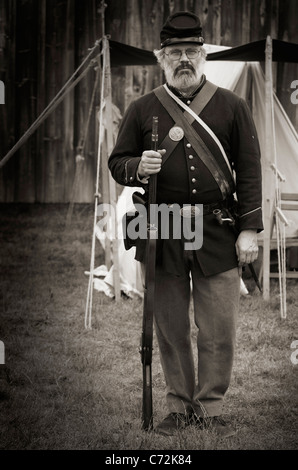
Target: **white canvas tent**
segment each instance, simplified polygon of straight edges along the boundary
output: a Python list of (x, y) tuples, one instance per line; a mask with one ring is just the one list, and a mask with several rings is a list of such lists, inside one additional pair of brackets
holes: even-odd
[[(272, 144), (270, 151), (272, 158), (271, 162), (265, 161), (267, 151), (266, 146), (266, 112), (265, 101), (266, 89), (265, 76), (259, 62), (223, 61), (213, 61), (206, 64), (206, 73), (207, 79), (218, 85), (230, 89), (246, 100), (248, 92), (248, 87), (251, 86), (252, 106), (252, 113), (257, 130), (260, 143), (262, 158), (262, 168), (265, 173), (266, 163), (274, 163), (284, 178), (280, 188), (283, 192), (292, 193), (298, 192), (298, 183), (297, 179), (298, 169), (298, 135), (294, 127), (289, 119), (275, 93), (273, 91), (274, 128), (270, 137)], [(271, 202), (271, 210), (273, 209), (274, 193), (274, 172), (272, 172), (272, 178), (265, 182), (265, 176), (263, 173), (263, 199), (268, 198)], [(291, 213), (289, 217), (289, 225), (286, 229), (286, 235), (290, 237), (298, 237), (298, 213)], [(219, 46), (206, 46), (211, 51), (227, 49)], [(276, 146), (276, 152), (273, 147), (274, 142)], [(276, 153), (276, 162), (273, 160)]]
[[(264, 207), (267, 215), (272, 215), (276, 189), (276, 175), (271, 167), (272, 163), (284, 177), (284, 181), (280, 183), (281, 191), (289, 193), (298, 193), (298, 184), (297, 180), (298, 168), (298, 136), (276, 95), (272, 91), (272, 128), (270, 132), (270, 138), (268, 143), (268, 117), (266, 107), (266, 92), (268, 92), (268, 84), (259, 62), (246, 62), (237, 60), (225, 60), (207, 61), (205, 71), (208, 80), (222, 87), (232, 90), (245, 99), (251, 95), (252, 112), (258, 133), (262, 155), (263, 185), (263, 191)], [(127, 295), (142, 295), (142, 287), (138, 264), (134, 259), (134, 248), (128, 251), (124, 250), (123, 242), (119, 239), (119, 256), (120, 278), (121, 287)], [(117, 204), (117, 216), (119, 232), (119, 238), (121, 238), (121, 222), (123, 214), (132, 208), (131, 195), (136, 188), (124, 188)], [(291, 215), (287, 216), (289, 224), (286, 228), (286, 236), (298, 237), (298, 213), (291, 211)], [(105, 291), (104, 286), (108, 286), (108, 293), (113, 296), (113, 267), (106, 275), (102, 276), (98, 288)], [(223, 51), (230, 49), (222, 46), (206, 45), (208, 54)], [(264, 239), (264, 231), (259, 235), (260, 239)]]

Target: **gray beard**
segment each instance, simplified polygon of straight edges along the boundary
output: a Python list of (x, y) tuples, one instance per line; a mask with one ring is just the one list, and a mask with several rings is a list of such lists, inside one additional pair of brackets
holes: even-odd
[(168, 84), (173, 87), (179, 90), (179, 91), (183, 91), (183, 89), (188, 89), (199, 85), (202, 76), (203, 70), (203, 66), (197, 71), (193, 71), (191, 70), (187, 73), (183, 73), (175, 76), (174, 72), (167, 64), (164, 68), (165, 77)]

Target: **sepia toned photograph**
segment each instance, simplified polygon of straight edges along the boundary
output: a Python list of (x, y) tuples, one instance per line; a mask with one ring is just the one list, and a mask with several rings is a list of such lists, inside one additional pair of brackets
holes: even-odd
[(127, 465), (138, 469), (148, 465), (200, 465), (202, 453), (214, 455), (213, 451), (251, 451), (297, 451), (298, 445), (298, 0), (0, 0), (0, 451), (99, 451), (98, 462), (107, 465)]

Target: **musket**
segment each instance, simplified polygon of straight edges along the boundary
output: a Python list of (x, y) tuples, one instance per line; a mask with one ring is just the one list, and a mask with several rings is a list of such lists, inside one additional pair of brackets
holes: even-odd
[[(152, 391), (152, 368), (153, 320), (154, 310), (155, 288), (156, 247), (157, 233), (156, 208), (156, 194), (157, 174), (150, 175), (149, 184), (147, 226), (148, 233), (146, 249), (147, 249), (143, 308), (143, 319), (141, 343), (140, 350), (143, 369), (143, 390), (142, 413), (142, 425), (143, 429), (148, 431), (153, 428), (153, 414)], [(152, 130), (151, 149), (157, 151), (158, 147), (158, 117), (153, 117), (152, 122)]]
[[(227, 211), (229, 217), (225, 218), (223, 218), (221, 209), (215, 209), (213, 212), (214, 215), (219, 224), (221, 225), (225, 222), (232, 226), (232, 227), (237, 237), (239, 234), (235, 224), (235, 220), (231, 214)], [(260, 292), (262, 293), (262, 289), (259, 280), (252, 263), (249, 263), (248, 266), (255, 282)]]

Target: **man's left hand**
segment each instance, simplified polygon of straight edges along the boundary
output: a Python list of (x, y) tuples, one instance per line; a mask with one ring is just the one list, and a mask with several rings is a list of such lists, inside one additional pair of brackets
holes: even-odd
[(244, 230), (240, 232), (240, 233), (236, 242), (236, 251), (238, 258), (239, 265), (241, 266), (245, 264), (249, 264), (253, 262), (257, 259), (258, 255), (258, 247), (257, 234), (256, 230)]

